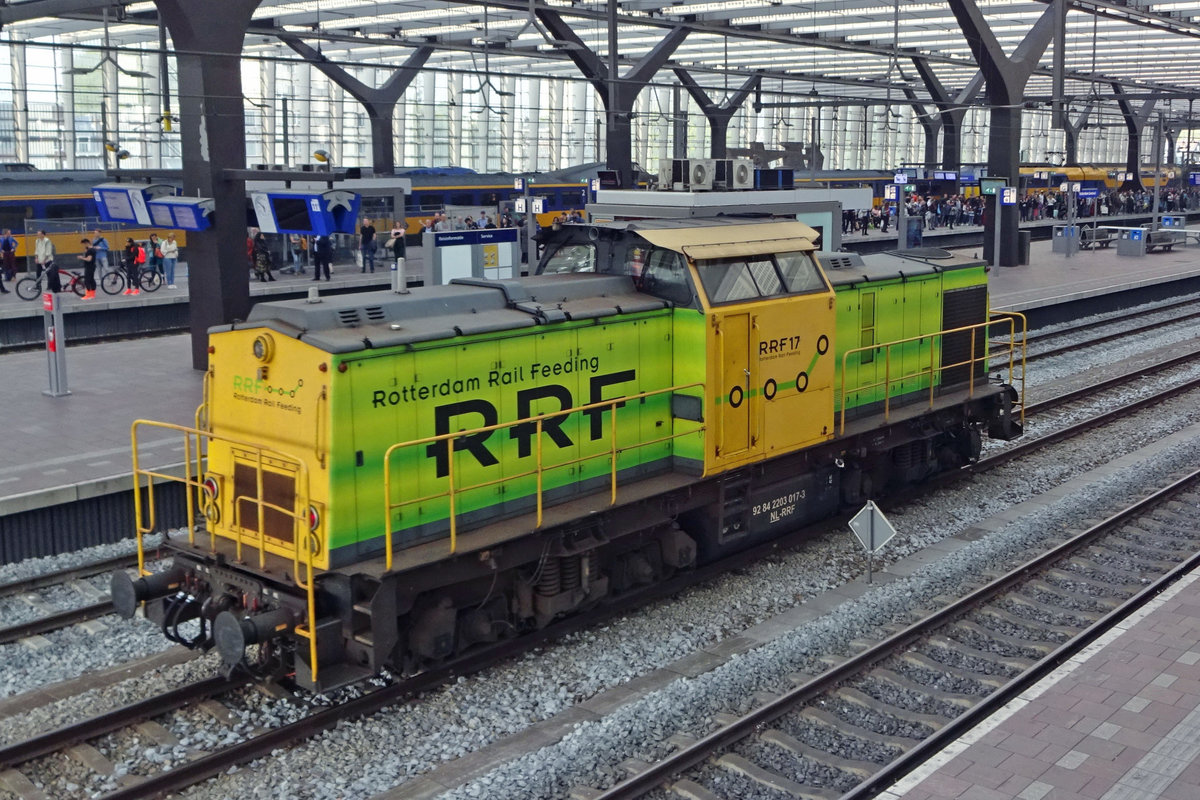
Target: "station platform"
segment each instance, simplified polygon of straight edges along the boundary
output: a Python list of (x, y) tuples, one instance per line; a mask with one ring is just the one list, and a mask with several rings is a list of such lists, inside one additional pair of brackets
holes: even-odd
[(1200, 635), (1200, 572), (1192, 572), (1146, 606), (991, 717), (951, 747), (878, 796), (887, 800), (1002, 800), (1059, 800), (1066, 797), (1105, 800), (1193, 800), (1200, 796)]
[[(0, 382), (0, 407), (4, 413), (3, 452), (0, 456), (0, 516), (51, 506), (82, 497), (127, 490), (130, 486), (130, 424), (140, 418), (192, 425), (203, 376), (191, 368), (190, 336), (181, 334), (67, 347), (68, 397), (54, 398), (42, 394), (48, 385), (47, 357), (41, 349), (0, 354), (4, 380)], [(1200, 282), (1200, 248), (1186, 248), (1134, 258), (1116, 256), (1115, 249), (1079, 253), (1069, 259), (1052, 253), (1049, 241), (1033, 243), (1031, 265), (993, 270), (991, 277), (991, 302), (994, 309), (1027, 312), (1085, 298), (1103, 298), (1115, 303), (1128, 294), (1147, 287), (1175, 286), (1189, 280)], [(347, 290), (376, 291), (390, 284), (390, 271), (362, 274), (355, 265), (335, 266), (333, 285), (341, 281)], [(273, 284), (252, 284), (253, 297), (269, 297), (278, 292), (303, 292), (312, 284), (311, 275), (283, 276)], [(148, 466), (166, 466), (183, 462), (175, 441), (150, 441), (144, 449)], [(152, 295), (111, 298), (114, 303), (156, 303), (168, 290), (162, 289)], [(23, 310), (41, 315), (40, 305), (0, 295), (0, 309), (19, 303)], [(67, 300), (68, 308), (82, 302), (74, 297)]]
[[(390, 287), (392, 279), (391, 260), (376, 257), (375, 272), (364, 272), (352, 261), (332, 264), (330, 280), (313, 281), (313, 268), (309, 264), (303, 273), (274, 270), (275, 281), (260, 282), (250, 275), (250, 296), (255, 301), (279, 295), (295, 295), (307, 293), (309, 286), (318, 286), (322, 293), (382, 289)], [(189, 268), (185, 261), (177, 266), (175, 290), (164, 285), (153, 292), (141, 292), (138, 296), (110, 295), (98, 290), (94, 300), (85, 301), (70, 292), (60, 294), (65, 315), (93, 314), (113, 309), (156, 308), (171, 305), (184, 318), (182, 324), (186, 325), (187, 306), (189, 302)], [(0, 322), (29, 317), (42, 317), (41, 300), (26, 301), (19, 298), (13, 290), (15, 283), (26, 275), (18, 271), (16, 281), (4, 282), (10, 294), (0, 294)], [(424, 259), (420, 248), (411, 248), (406, 263), (406, 273), (410, 281), (416, 281), (424, 271)], [(78, 271), (71, 264), (61, 265), (65, 270)]]

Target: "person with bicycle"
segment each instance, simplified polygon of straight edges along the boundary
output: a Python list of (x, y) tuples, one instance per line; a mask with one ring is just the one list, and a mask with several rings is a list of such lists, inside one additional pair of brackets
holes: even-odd
[(96, 262), (96, 249), (92, 246), (92, 242), (88, 238), (84, 238), (80, 240), (85, 249), (83, 254), (79, 256), (79, 260), (83, 262), (84, 266), (84, 284), (86, 291), (83, 300), (95, 299), (96, 282), (95, 278)]
[(123, 265), (127, 276), (127, 288), (121, 293), (125, 295), (139, 295), (139, 281), (140, 265), (145, 263), (146, 257), (143, 248), (129, 236), (122, 252)]
[(45, 273), (47, 290), (57, 293), (62, 291), (61, 283), (57, 268), (54, 263), (55, 257), (55, 248), (53, 242), (47, 235), (45, 230), (39, 230), (35, 244), (35, 262), (37, 266), (39, 275)]

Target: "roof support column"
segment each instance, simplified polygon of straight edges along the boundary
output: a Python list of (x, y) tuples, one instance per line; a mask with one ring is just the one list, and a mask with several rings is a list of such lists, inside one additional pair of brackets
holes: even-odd
[(1113, 91), (1124, 120), (1128, 133), (1126, 156), (1126, 172), (1132, 175), (1131, 179), (1123, 182), (1120, 188), (1124, 190), (1139, 190), (1143, 188), (1140, 177), (1140, 163), (1141, 135), (1157, 102), (1158, 97), (1152, 97), (1146, 100), (1138, 110), (1134, 109), (1123, 88), (1118, 82), (1112, 82)]
[(71, 71), (74, 67), (74, 51), (69, 48), (60, 51), (60, 82), (59, 95), (66, 98), (60, 101), (63, 111), (63, 142), (59, 159), (59, 169), (76, 169), (77, 149), (75, 77)]
[[(1029, 78), (1053, 35), (1055, 7), (1048, 7), (1010, 57), (1006, 56), (974, 0), (948, 0), (986, 83), (987, 98), (991, 107), (989, 128), (988, 167), (990, 175), (1007, 177), (1015, 185), (1019, 176), (1023, 94)], [(1004, 266), (1018, 265), (1019, 216), (1017, 205), (999, 206), (998, 196), (988, 196), (985, 219), (984, 256)], [(998, 207), (1002, 226), (999, 259), (992, 258), (992, 251)]]
[(942, 157), (941, 162), (943, 169), (957, 171), (961, 169), (962, 135), (963, 123), (970, 103), (975, 99), (984, 85), (984, 77), (982, 71), (975, 74), (965, 87), (956, 94), (951, 93), (942, 83), (925, 59), (914, 58), (913, 62), (938, 112), (943, 133)]
[(448, 137), (449, 150), (448, 163), (458, 165), (463, 163), (463, 152), (462, 148), (463, 134), (463, 119), (462, 114), (463, 92), (463, 74), (457, 71), (450, 74), (448, 93), (449, 97), (448, 112), (448, 120), (449, 124)]
[(752, 92), (760, 85), (761, 75), (754, 75), (747, 79), (739, 88), (719, 102), (714, 102), (686, 70), (676, 67), (673, 71), (704, 114), (709, 124), (711, 133), (710, 158), (727, 158), (727, 135), (730, 121)]
[(12, 91), (14, 118), (14, 132), (16, 161), (21, 162), (28, 162), (30, 157), (29, 142), (29, 125), (26, 56), (26, 46), (10, 31), (10, 58), (12, 81)]
[(246, 318), (250, 308), (245, 219), (245, 181), (228, 179), (225, 170), (245, 168), (245, 126), (240, 58), (245, 35), (259, 0), (223, 0), (220, 24), (214, 24), (211, 5), (184, 0), (157, 0), (157, 8), (171, 35), (178, 59), (183, 191), (214, 198), (216, 205), (213, 228), (188, 236), (188, 254), (193, 367), (207, 369), (208, 328)]
[(607, 168), (618, 172), (622, 188), (633, 187), (631, 124), (631, 116), (634, 103), (640, 91), (667, 61), (687, 36), (688, 30), (682, 26), (674, 28), (634, 66), (623, 76), (617, 75), (616, 21), (615, 16), (616, 0), (609, 0), (609, 65), (605, 65), (597, 55), (585, 45), (558, 13), (547, 8), (538, 8), (536, 13), (551, 35), (560, 41), (571, 43), (565, 52), (594, 88), (605, 106), (608, 123), (606, 127)]
[(1184, 130), (1183, 126), (1177, 121), (1169, 121), (1164, 124), (1163, 130), (1163, 134), (1166, 139), (1167, 144), (1166, 165), (1172, 167), (1176, 165), (1176, 146), (1179, 133)]
[(261, 162), (270, 165), (277, 163), (275, 157), (276, 150), (275, 143), (277, 132), (275, 105), (275, 92), (277, 69), (277, 63), (273, 60), (264, 60), (259, 63), (259, 97), (264, 108), (260, 108), (261, 116), (262, 139)]
[(372, 88), (355, 78), (342, 68), (332, 63), (322, 54), (294, 35), (281, 35), (279, 39), (363, 105), (370, 120), (372, 143), (372, 166), (375, 174), (393, 174), (395, 169), (394, 136), (393, 117), (396, 105), (405, 91), (418, 74), (433, 51), (432, 47), (423, 46), (416, 48), (406, 61), (378, 88)]
[[(564, 149), (563, 139), (564, 135), (564, 80), (549, 77), (548, 82), (550, 127), (547, 151), (549, 156), (547, 171), (552, 171), (561, 168), (564, 163), (563, 153)], [(538, 117), (534, 117), (533, 121), (536, 126)]]
[(1063, 107), (1061, 115), (1060, 126), (1064, 132), (1065, 152), (1065, 165), (1070, 166), (1077, 166), (1079, 162), (1078, 155), (1078, 144), (1080, 135), (1086, 124), (1095, 102), (1094, 100), (1089, 100), (1083, 111), (1075, 120), (1071, 119), (1068, 107)]
[[(944, 126), (944, 122), (941, 116), (936, 114), (927, 112), (926, 106), (919, 101), (916, 92), (910, 88), (904, 88), (904, 93), (916, 115), (918, 121), (924, 133), (924, 164), (927, 170), (935, 170), (938, 164), (937, 154), (938, 136)], [(891, 131), (890, 123), (885, 123), (885, 130)], [(890, 114), (890, 107), (884, 110)]]
[[(422, 78), (422, 101), (417, 111), (417, 118), (422, 122), (423, 140), (418, 150), (421, 165), (434, 166), (437, 162), (435, 151), (436, 112), (437, 106), (436, 102), (437, 74), (433, 72), (426, 72)], [(406, 161), (405, 121), (402, 113), (399, 117), (400, 125), (393, 135), (395, 140), (393, 152), (399, 152), (401, 162)]]
[(675, 83), (672, 88), (673, 129), (672, 134), (672, 158), (677, 159), (683, 159), (687, 157), (688, 124), (687, 111), (683, 98), (681, 84)]

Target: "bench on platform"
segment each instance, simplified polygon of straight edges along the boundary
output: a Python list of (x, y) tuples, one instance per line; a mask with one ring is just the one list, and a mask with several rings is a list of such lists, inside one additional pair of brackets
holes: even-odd
[(1118, 238), (1115, 231), (1106, 227), (1089, 227), (1085, 226), (1081, 228), (1080, 247), (1083, 249), (1093, 249), (1097, 247), (1107, 248)]

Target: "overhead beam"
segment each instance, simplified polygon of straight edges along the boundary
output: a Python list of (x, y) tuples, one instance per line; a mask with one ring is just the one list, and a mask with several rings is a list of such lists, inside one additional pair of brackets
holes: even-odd
[(400, 67), (388, 67), (394, 70), (381, 87), (376, 88), (368, 86), (340, 66), (332, 63), (319, 52), (294, 35), (285, 34), (278, 37), (307, 62), (356, 99), (365, 109), (370, 121), (372, 141), (372, 166), (375, 174), (393, 174), (395, 170), (394, 135), (393, 115), (396, 105), (435, 49), (430, 46), (422, 46), (415, 49)]
[[(1053, 35), (1055, 10), (1052, 6), (1045, 11), (1018, 45), (1011, 56), (1006, 55), (975, 0), (948, 0), (986, 83), (986, 95), (991, 107), (989, 124), (988, 169), (990, 175), (1006, 177), (1015, 183), (1019, 175), (1024, 89)], [(1016, 205), (1002, 206), (997, 195), (987, 197), (984, 244), (985, 258), (989, 258), (997, 223), (1001, 225), (1000, 252), (994, 261), (1002, 266), (1016, 266), (1019, 262), (1018, 243), (1019, 219)]]
[(595, 89), (606, 109), (606, 161), (608, 169), (619, 173), (621, 187), (633, 187), (632, 152), (632, 112), (637, 96), (689, 34), (683, 27), (674, 28), (623, 75), (617, 74), (615, 15), (608, 17), (610, 62), (607, 66), (576, 34), (557, 11), (545, 7), (537, 11), (538, 17), (554, 40), (571, 43), (566, 53)]
[(1158, 100), (1156, 97), (1150, 97), (1136, 110), (1120, 85), (1113, 83), (1113, 90), (1115, 99), (1123, 117), (1128, 134), (1127, 149), (1126, 171), (1132, 178), (1123, 182), (1121, 188), (1131, 190), (1141, 190), (1140, 165), (1141, 136)]
[(673, 70), (681, 83), (701, 109), (710, 125), (710, 158), (723, 159), (727, 157), (727, 139), (729, 123), (737, 111), (760, 83), (762, 76), (754, 75), (749, 78), (736, 90), (720, 102), (714, 102), (686, 70), (677, 67)]
[(24, 2), (0, 4), (0, 26), (33, 19), (56, 17), (92, 11), (98, 12), (115, 4), (111, 2), (100, 2), (96, 0), (28, 0)]

